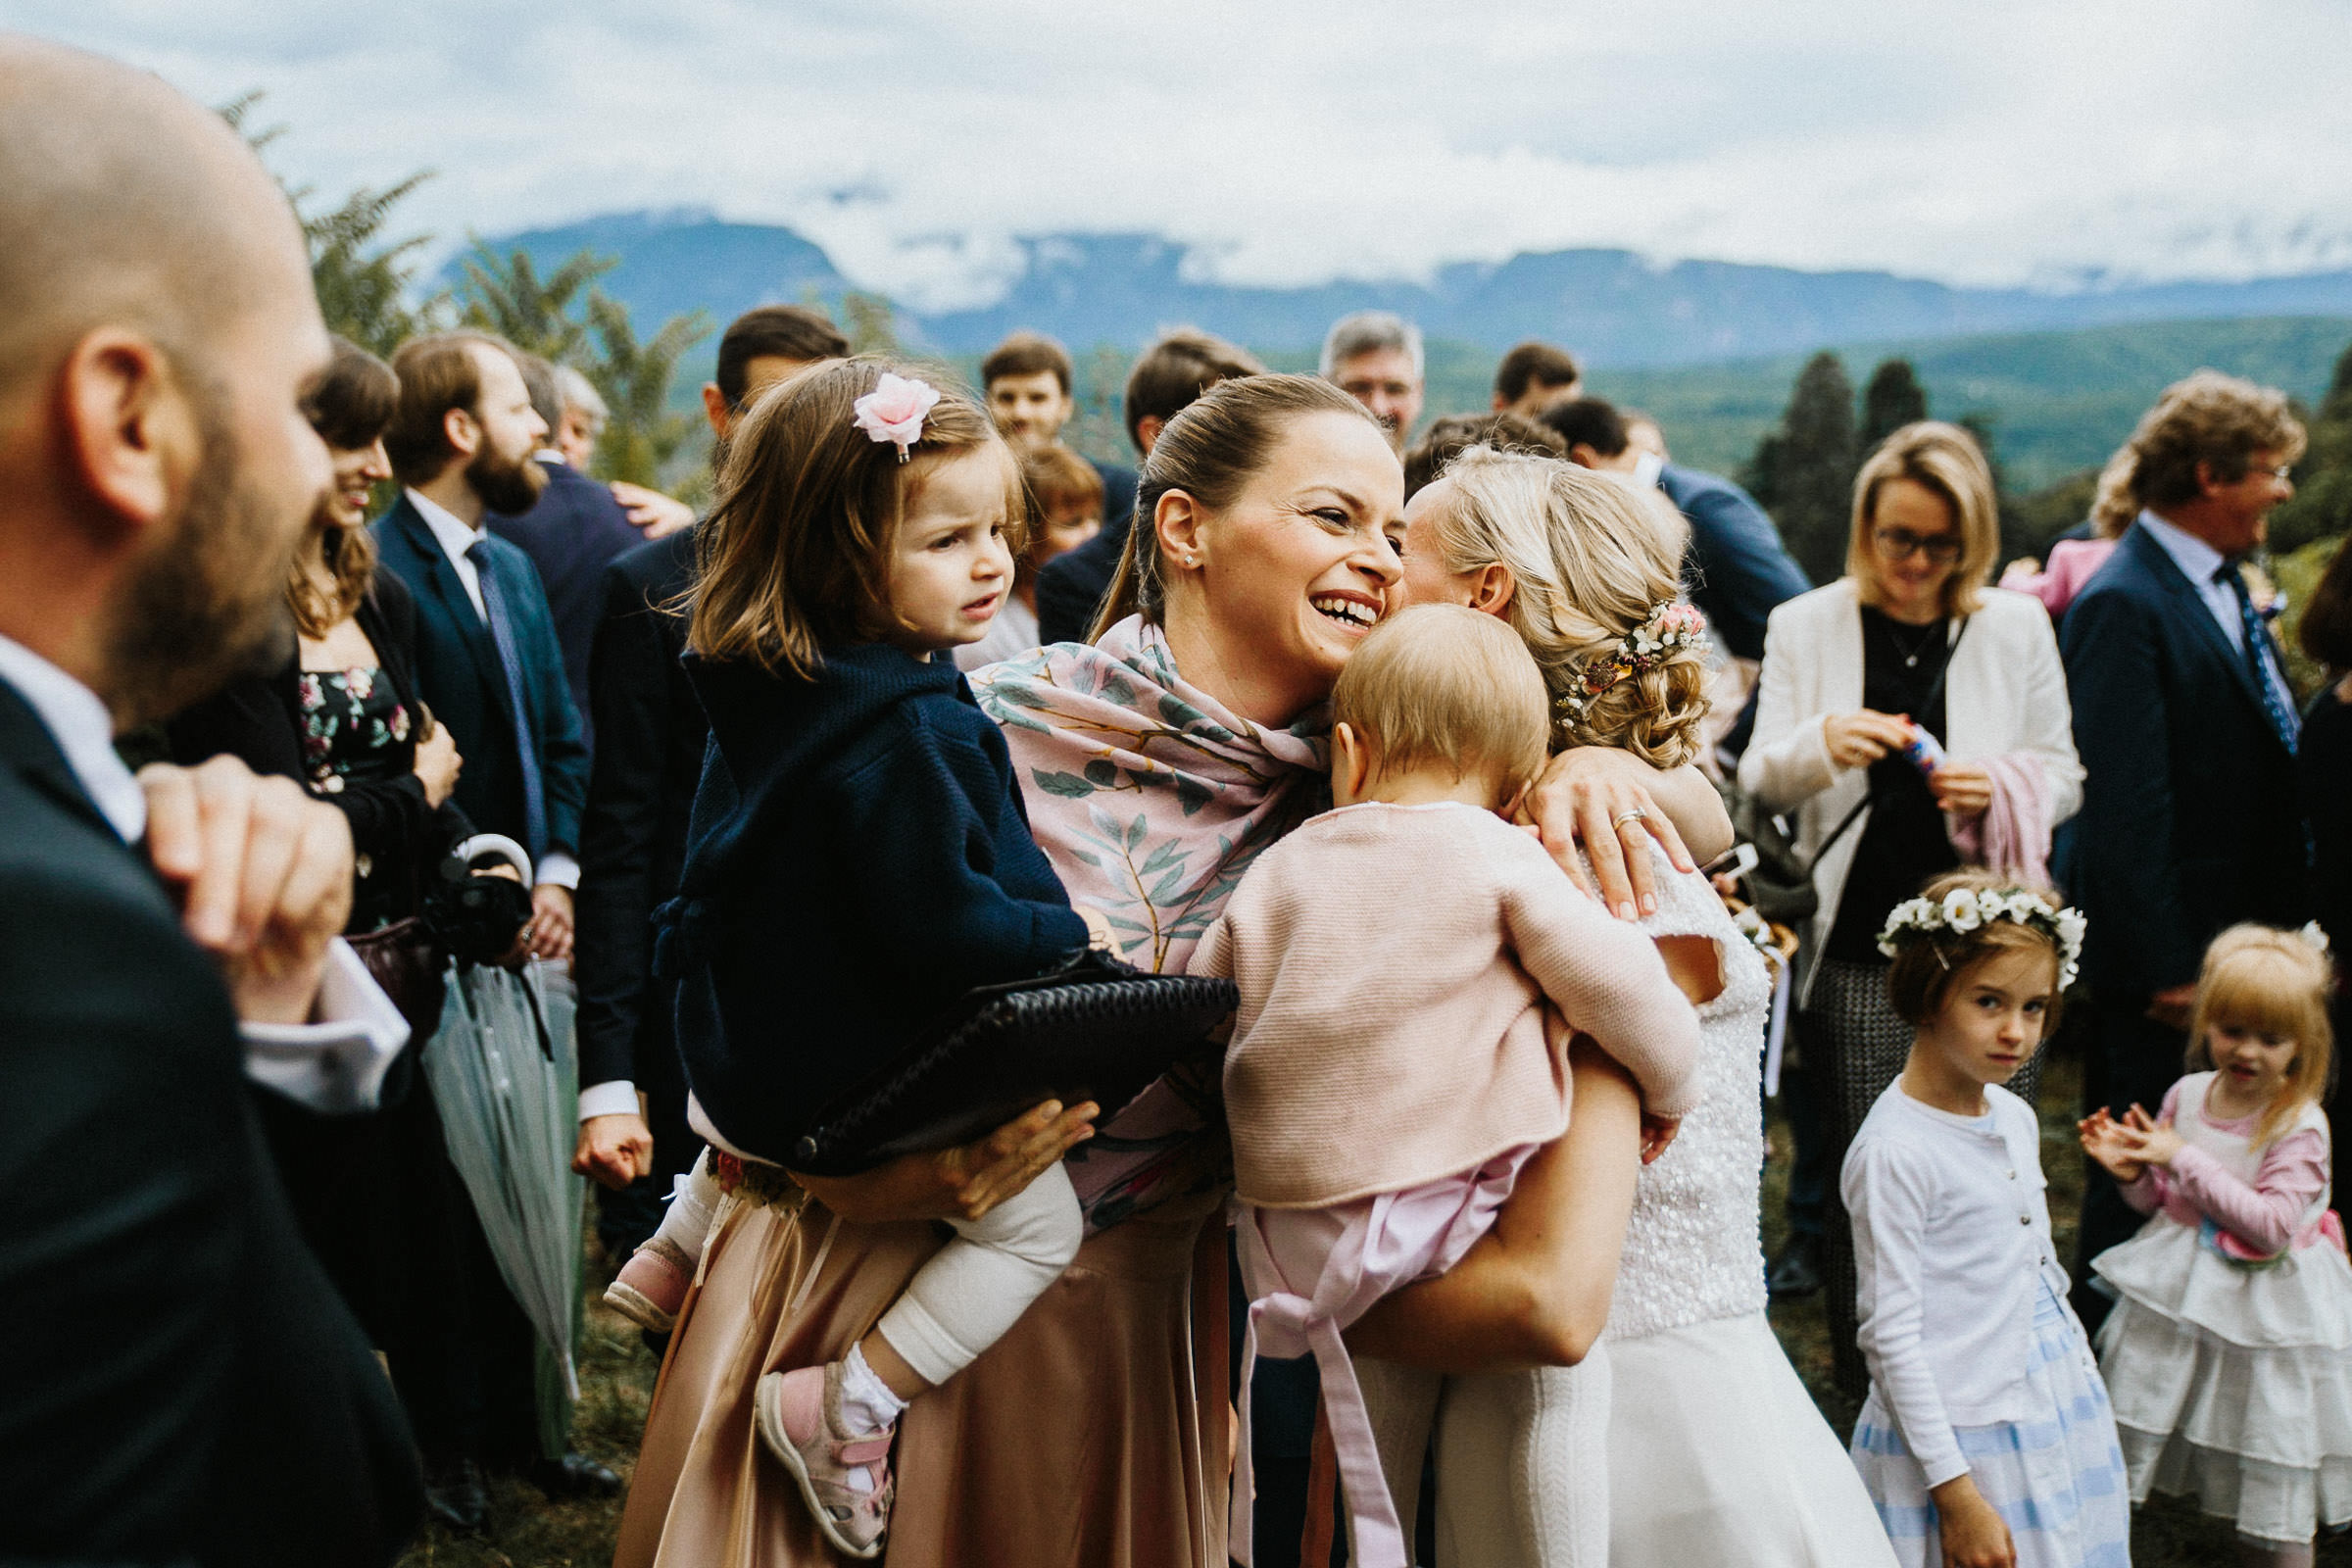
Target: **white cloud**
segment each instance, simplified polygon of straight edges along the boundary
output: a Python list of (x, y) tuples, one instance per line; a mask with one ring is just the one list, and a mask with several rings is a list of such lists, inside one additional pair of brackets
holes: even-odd
[(1200, 247), (1217, 275), (1241, 282), (1422, 274), (1441, 263), (1581, 245), (1801, 266), (1881, 268), (1972, 283), (2260, 274), (2352, 265), (2352, 162), (2333, 155), (2352, 132), (2352, 19), (2341, 0), (1985, 3), (1666, 0), (1644, 6), (1407, 5), (1398, 0), (1200, 0), (1182, 6), (914, 0), (783, 5), (718, 0), (662, 14), (609, 0), (559, 8), (439, 0), (327, 5), (290, 0), (19, 0), (17, 24), (150, 66), (208, 102), (264, 87), (264, 116), (291, 125), (271, 156), (289, 175), (329, 193), (437, 168), (410, 213), (448, 240), (638, 206), (707, 205), (731, 218), (791, 223), (827, 247), (850, 275), (930, 307), (986, 297), (1015, 262), (1008, 235), (1066, 229), (1156, 229)]

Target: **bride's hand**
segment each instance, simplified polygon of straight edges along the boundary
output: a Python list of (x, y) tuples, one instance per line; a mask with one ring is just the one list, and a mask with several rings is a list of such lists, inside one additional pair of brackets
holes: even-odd
[(1022, 1191), (1078, 1143), (1092, 1137), (1099, 1106), (1090, 1102), (1068, 1108), (1049, 1100), (976, 1143), (941, 1152), (907, 1154), (852, 1177), (823, 1177), (792, 1171), (792, 1179), (840, 1217), (863, 1224), (956, 1218), (976, 1221), (999, 1203)]

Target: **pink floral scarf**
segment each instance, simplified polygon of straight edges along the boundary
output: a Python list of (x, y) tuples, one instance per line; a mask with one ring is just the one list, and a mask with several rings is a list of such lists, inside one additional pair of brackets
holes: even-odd
[[(1180, 972), (1256, 854), (1327, 804), (1325, 711), (1318, 707), (1286, 731), (1257, 726), (1181, 679), (1161, 629), (1131, 616), (1108, 629), (1096, 645), (1058, 644), (976, 671), (970, 681), (982, 709), (1002, 727), (1026, 800), (1031, 827), (1075, 904), (1097, 907), (1109, 919), (1129, 962), (1154, 972)], [(1168, 1078), (1108, 1118), (1071, 1157), (1071, 1173), (1095, 1230), (1200, 1186), (1220, 1173), (1224, 1140), (1200, 1136), (1216, 1123), (1215, 1085)]]

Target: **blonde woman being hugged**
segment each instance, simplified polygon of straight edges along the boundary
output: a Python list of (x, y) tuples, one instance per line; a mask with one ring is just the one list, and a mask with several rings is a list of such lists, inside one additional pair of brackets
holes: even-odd
[[(1669, 1147), (1641, 1172), (1602, 1343), (1575, 1368), (1498, 1371), (1450, 1366), (1439, 1419), (1440, 1557), (1450, 1564), (1776, 1565), (1864, 1568), (1892, 1560), (1870, 1501), (1768, 1327), (1758, 1221), (1761, 1146), (1756, 1106), (1769, 981), (1762, 961), (1702, 877), (1656, 860), (1657, 907), (1641, 921), (1698, 1012), (1700, 1101)], [(1551, 460), (1472, 450), (1409, 505), (1403, 564), (1410, 601), (1465, 603), (1507, 620), (1536, 657), (1552, 702), (1554, 748), (1615, 749), (1666, 769), (1690, 760), (1707, 708), (1699, 617), (1680, 597), (1681, 524), (1650, 515), (1619, 485)], [(1425, 1334), (1418, 1349), (1357, 1334), (1362, 1351), (1434, 1366), (1450, 1349), (1442, 1334)], [(1384, 1432), (1384, 1446), (1419, 1451)]]
[[(2078, 809), (2082, 774), (2073, 744), (2067, 685), (2047, 613), (2035, 600), (1984, 585), (1998, 550), (1997, 504), (1990, 472), (1972, 435), (1955, 425), (1921, 421), (1891, 433), (1857, 476), (1846, 576), (1778, 608), (1769, 621), (1754, 738), (1740, 766), (1740, 784), (1772, 809), (1793, 815), (1798, 852), (1811, 860), (1819, 904), (1800, 956), (1797, 1046), (1806, 1069), (1822, 1085), (1829, 1161), (1835, 1166), (1881, 1093), (1902, 1069), (1913, 1032), (1889, 1007), (1876, 936), (1888, 911), (1932, 877), (1976, 862), (2026, 883), (2045, 880), (2050, 830)], [(1867, 1380), (1856, 1344), (1851, 1228), (1833, 1204), (1824, 1254), (1838, 1384), (1858, 1398)], [(2012, 1087), (2031, 1101), (2034, 1068), (2030, 1062)]]

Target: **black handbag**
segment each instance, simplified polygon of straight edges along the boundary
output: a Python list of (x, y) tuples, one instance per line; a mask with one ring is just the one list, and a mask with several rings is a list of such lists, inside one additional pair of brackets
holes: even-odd
[(820, 1111), (786, 1162), (791, 1169), (824, 1177), (855, 1174), (904, 1154), (941, 1150), (973, 1142), (1047, 1099), (1070, 1104), (1093, 1100), (1108, 1118), (1182, 1060), (1221, 1053), (1206, 1037), (1238, 1006), (1238, 989), (1229, 979), (1150, 974), (1090, 950), (1046, 976), (975, 989), (888, 1062), (838, 1096)]

